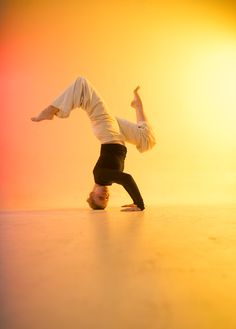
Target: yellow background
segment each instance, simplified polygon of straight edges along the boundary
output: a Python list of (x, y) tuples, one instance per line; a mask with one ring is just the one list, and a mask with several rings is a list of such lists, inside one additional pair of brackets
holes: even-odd
[[(233, 1), (90, 1), (10, 1), (1, 8), (1, 104), (0, 142), (1, 150), (1, 209), (23, 209), (87, 207), (85, 199), (93, 184), (92, 170), (99, 153), (99, 143), (92, 134), (88, 119), (83, 111), (73, 111), (69, 119), (57, 119), (35, 124), (29, 118), (40, 112), (63, 89), (79, 75), (87, 77), (104, 97), (112, 113), (131, 120), (136, 120), (131, 106), (132, 91), (137, 85), (141, 86), (141, 94), (146, 112), (156, 131), (158, 144), (151, 152), (139, 154), (133, 146), (128, 146), (128, 156), (125, 170), (133, 175), (142, 193), (146, 205), (174, 203), (234, 203), (236, 199), (236, 59), (236, 8)], [(131, 201), (122, 187), (113, 185), (111, 189), (111, 205), (119, 205)]]

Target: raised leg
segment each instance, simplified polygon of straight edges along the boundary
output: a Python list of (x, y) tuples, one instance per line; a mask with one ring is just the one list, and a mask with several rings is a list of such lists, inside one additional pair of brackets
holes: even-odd
[(116, 142), (123, 142), (120, 133), (118, 124), (116, 120), (113, 116), (108, 113), (107, 108), (104, 102), (90, 82), (86, 79), (82, 77), (78, 77), (68, 88), (63, 91), (61, 95), (51, 102), (50, 106), (45, 110), (41, 112), (38, 116), (31, 119), (34, 121), (41, 121), (47, 119), (52, 119), (54, 115), (55, 115), (61, 118), (67, 118), (70, 114), (73, 109), (80, 107), (85, 110), (88, 116), (91, 121), (93, 131), (95, 135), (101, 143)]
[(137, 123), (136, 124), (123, 119), (117, 117), (118, 124), (121, 132), (125, 141), (132, 144), (136, 145), (136, 147), (141, 153), (146, 151), (152, 148), (156, 143), (154, 133), (150, 124), (148, 121), (146, 116), (144, 112), (142, 102), (138, 92), (139, 86), (134, 91), (134, 98), (130, 105), (135, 108), (136, 114), (136, 119)]

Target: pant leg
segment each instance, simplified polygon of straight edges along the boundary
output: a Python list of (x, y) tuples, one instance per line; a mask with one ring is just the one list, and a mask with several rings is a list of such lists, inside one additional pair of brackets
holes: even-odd
[(91, 92), (87, 85), (82, 77), (78, 78), (57, 97), (51, 104), (52, 105), (59, 109), (59, 111), (56, 115), (61, 118), (66, 118), (70, 116), (71, 111), (77, 108), (82, 107), (85, 111), (91, 101), (92, 97)]
[(123, 119), (117, 117), (117, 123), (118, 121), (120, 131), (126, 143), (127, 142), (136, 145), (136, 147), (141, 153), (146, 151), (150, 149), (156, 144), (156, 140), (151, 125), (146, 121), (139, 122), (138, 124), (133, 123)]
[(80, 107), (85, 110), (88, 116), (91, 121), (93, 131), (96, 137), (103, 143), (118, 141), (118, 142), (123, 141), (122, 137), (120, 133), (119, 128), (117, 121), (113, 116), (108, 113), (107, 107), (104, 102), (90, 82), (86, 79), (82, 77), (78, 77), (64, 92), (51, 103), (54, 107), (58, 108), (57, 116), (61, 118), (65, 118), (69, 116), (72, 110)]

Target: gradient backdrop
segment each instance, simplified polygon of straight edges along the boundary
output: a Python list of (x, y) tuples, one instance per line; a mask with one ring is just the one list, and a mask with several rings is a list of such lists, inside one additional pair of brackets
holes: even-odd
[[(96, 87), (106, 101), (112, 113), (135, 121), (135, 116), (131, 107), (132, 91), (138, 84), (146, 112), (157, 133), (158, 145), (150, 152), (139, 154), (133, 146), (128, 146), (128, 156), (125, 171), (132, 173), (140, 188), (146, 204), (189, 203), (199, 204), (208, 203), (235, 203), (236, 197), (236, 7), (233, 1), (153, 1), (149, 0), (103, 1), (44, 1), (3, 1), (0, 9), (1, 47), (0, 51), (1, 79), (1, 119), (0, 123), (1, 169), (1, 209), (34, 209), (80, 207), (87, 207), (85, 199), (93, 184), (92, 169), (99, 153), (99, 144), (91, 132), (89, 122), (83, 110), (74, 111), (68, 120), (58, 119), (49, 122), (33, 123), (29, 118), (42, 110), (65, 87), (80, 74), (87, 77)], [(111, 186), (111, 205), (119, 205), (130, 201), (129, 197), (120, 186)]]

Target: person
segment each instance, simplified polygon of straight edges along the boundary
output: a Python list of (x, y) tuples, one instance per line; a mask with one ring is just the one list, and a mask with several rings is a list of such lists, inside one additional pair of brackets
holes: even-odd
[(131, 197), (133, 203), (124, 206), (123, 211), (141, 211), (145, 209), (144, 203), (138, 187), (132, 176), (124, 172), (124, 166), (127, 150), (125, 143), (127, 142), (135, 145), (139, 152), (144, 152), (152, 148), (156, 143), (152, 128), (145, 115), (141, 99), (138, 92), (139, 86), (134, 90), (134, 98), (131, 103), (136, 112), (136, 119), (137, 123), (132, 123), (124, 119), (112, 116), (107, 110), (107, 106), (102, 98), (90, 82), (83, 77), (80, 76), (68, 87), (46, 108), (36, 116), (30, 119), (34, 122), (39, 122), (45, 120), (52, 120), (55, 116), (61, 118), (67, 118), (73, 109), (80, 108), (85, 110), (91, 122), (92, 129), (94, 134), (101, 143), (100, 154), (99, 158), (93, 170), (94, 180), (94, 186), (88, 197), (87, 202), (92, 209), (105, 209), (108, 203), (109, 197), (109, 191), (108, 187), (114, 183), (121, 184)]

